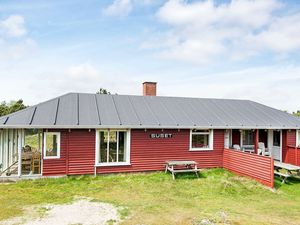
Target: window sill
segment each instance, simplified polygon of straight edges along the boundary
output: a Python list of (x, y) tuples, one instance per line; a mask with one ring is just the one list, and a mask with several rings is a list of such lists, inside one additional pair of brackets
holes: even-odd
[(45, 160), (52, 159), (60, 159), (60, 156), (55, 156), (53, 157), (46, 157), (42, 158)]
[(125, 162), (123, 163), (99, 163), (94, 166), (96, 167), (100, 167), (115, 166), (130, 166), (131, 164), (132, 163)]
[(191, 148), (193, 149), (190, 149), (188, 150), (193, 152), (196, 151), (213, 151), (213, 149), (209, 148)]

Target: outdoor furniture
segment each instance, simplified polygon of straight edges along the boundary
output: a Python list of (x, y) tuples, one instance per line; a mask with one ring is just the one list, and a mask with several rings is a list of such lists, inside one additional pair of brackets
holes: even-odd
[[(166, 161), (165, 169), (165, 173), (167, 173), (167, 171), (170, 171), (172, 174), (173, 180), (175, 180), (175, 174), (178, 173), (195, 172), (195, 173), (198, 179), (199, 177), (198, 172), (200, 172), (200, 169), (197, 168), (197, 163), (194, 161), (189, 161), (169, 160), (171, 161)], [(178, 167), (180, 168), (175, 168)]]
[(40, 173), (41, 169), (41, 156), (40, 152), (36, 151), (33, 151), (29, 152), (22, 152), (22, 173), (29, 174), (31, 174)]
[(32, 152), (22, 152), (22, 156), (21, 158), (22, 162), (21, 163), (22, 169), (22, 173), (28, 174), (31, 173), (31, 168), (32, 156)]
[(271, 153), (269, 149), (265, 148), (265, 144), (263, 142), (259, 142), (258, 145), (258, 154), (260, 155), (267, 156), (271, 156)]
[(37, 174), (39, 174), (41, 170), (41, 156), (40, 152), (34, 151), (36, 152), (33, 152), (32, 156), (31, 165), (31, 169), (32, 173)]
[[(278, 161), (274, 161), (274, 174), (275, 174), (282, 178), (282, 183), (285, 183), (287, 179), (287, 178), (292, 177), (300, 178), (300, 167), (291, 164), (283, 163)], [(279, 170), (283, 169), (286, 170), (286, 173), (284, 173)]]
[(241, 150), (241, 149), (240, 145), (234, 144), (233, 147), (233, 149), (237, 150)]
[(253, 153), (255, 152), (254, 147), (254, 145), (243, 145), (242, 148), (243, 153), (244, 152)]

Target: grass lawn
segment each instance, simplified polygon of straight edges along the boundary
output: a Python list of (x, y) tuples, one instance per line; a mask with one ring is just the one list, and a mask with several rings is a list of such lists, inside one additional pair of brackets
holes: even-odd
[(233, 224), (300, 224), (300, 181), (292, 180), (287, 184), (280, 185), (280, 180), (276, 180), (276, 191), (274, 192), (251, 180), (236, 176), (222, 169), (213, 169), (203, 171), (200, 179), (195, 179), (194, 175), (179, 175), (177, 180), (173, 181), (170, 174), (165, 174), (161, 172), (150, 173), (128, 174), (97, 176), (82, 176), (54, 179), (42, 179), (31, 181), (22, 181), (10, 184), (0, 184), (0, 221), (15, 216), (22, 215), (24, 207), (52, 203), (64, 203), (71, 202), (74, 198), (82, 196), (91, 198), (95, 201), (107, 202), (123, 208), (120, 212), (124, 219), (122, 224), (199, 224), (201, 220), (208, 219), (218, 224), (226, 223)]

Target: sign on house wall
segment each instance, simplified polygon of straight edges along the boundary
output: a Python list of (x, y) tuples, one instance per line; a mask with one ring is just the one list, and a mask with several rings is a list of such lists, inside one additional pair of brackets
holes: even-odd
[(151, 139), (167, 139), (172, 138), (173, 135), (170, 133), (153, 133), (149, 135)]

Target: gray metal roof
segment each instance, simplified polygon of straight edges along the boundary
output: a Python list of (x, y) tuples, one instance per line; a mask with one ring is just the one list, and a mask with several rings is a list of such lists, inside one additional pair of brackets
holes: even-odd
[(248, 100), (213, 99), (173, 97), (145, 96), (113, 95), (87, 94), (79, 93), (70, 93), (36, 105), (23, 110), (0, 118), (0, 128), (104, 128), (234, 128), (238, 129), (242, 128), (279, 129), (296, 129), (300, 128), (300, 119), (292, 115), (276, 109)]

